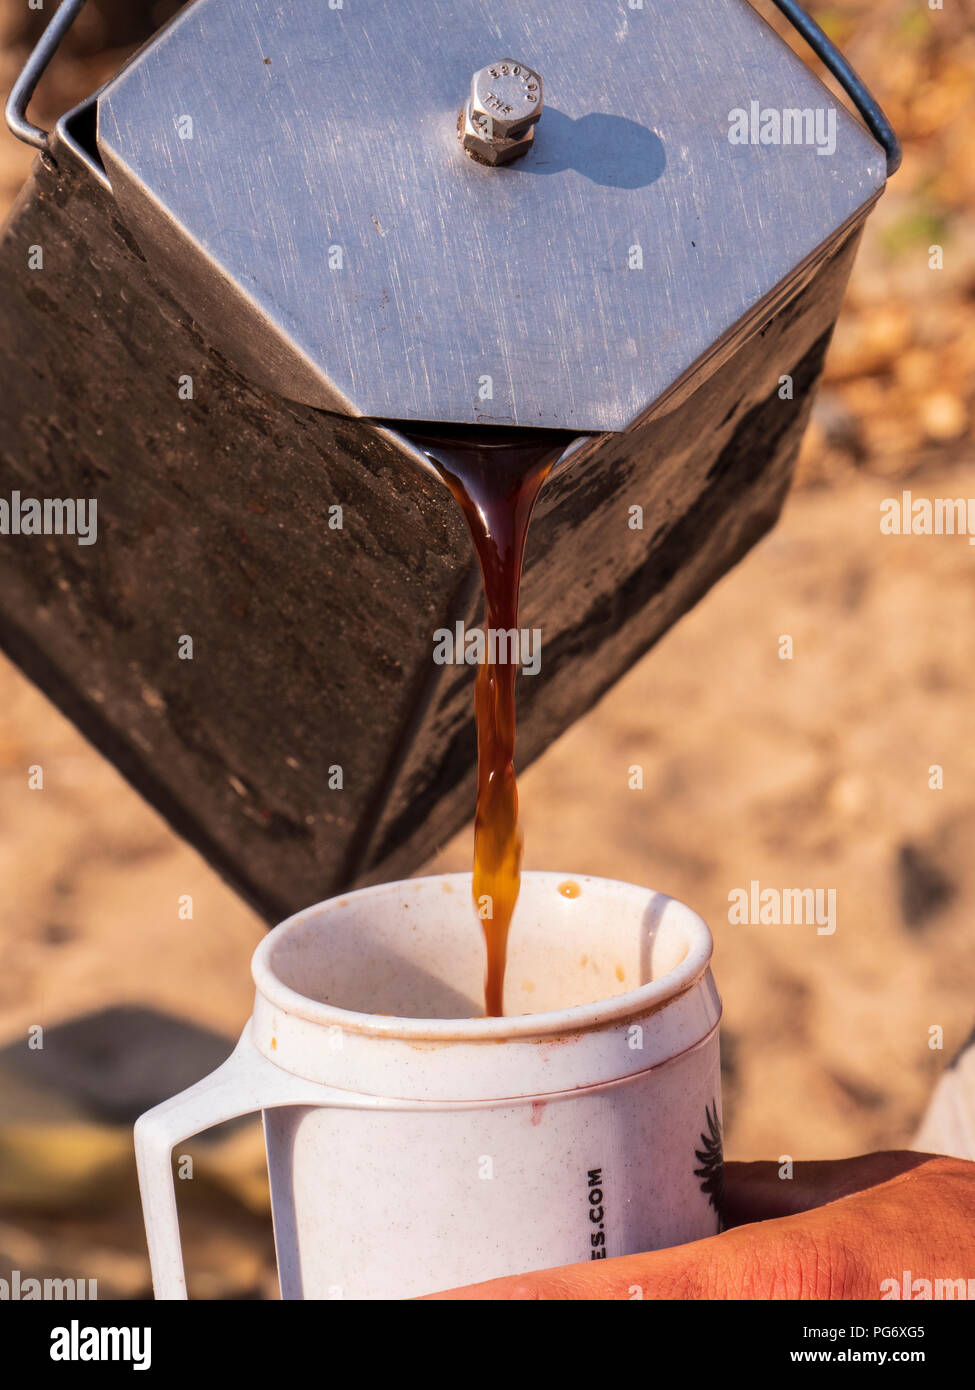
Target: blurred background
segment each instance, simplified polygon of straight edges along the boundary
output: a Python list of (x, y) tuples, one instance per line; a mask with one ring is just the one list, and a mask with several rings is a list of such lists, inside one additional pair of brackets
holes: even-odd
[[(870, 84), (905, 142), (904, 165), (869, 222), (800, 463), (798, 482), (779, 527), (521, 780), (527, 867), (599, 874), (647, 884), (686, 900), (712, 924), (722, 997), (726, 1152), (731, 1158), (828, 1157), (908, 1144), (934, 1082), (972, 1029), (975, 974), (975, 699), (975, 553), (964, 537), (882, 536), (879, 505), (886, 496), (975, 497), (972, 439), (975, 386), (975, 16), (971, 0), (931, 11), (923, 0), (839, 0), (809, 7)], [(97, 1278), (100, 1297), (144, 1298), (150, 1287), (131, 1148), (131, 1123), (143, 1109), (202, 1075), (227, 1054), (251, 1008), (249, 957), (264, 926), (17, 671), (0, 657), (0, 1276)], [(194, 1177), (179, 1192), (192, 1297), (276, 1297), (260, 1127), (246, 1121), (180, 1147), (194, 1156)], [(171, 0), (91, 0), (35, 99), (32, 115), (46, 125), (115, 72), (128, 53), (180, 7)], [(728, 893), (757, 879), (764, 886), (835, 888), (838, 930), (827, 938), (803, 928), (756, 929), (728, 924)], [(0, 87), (6, 93), (47, 18), (20, 0), (0, 0)], [(0, 132), (0, 210), (6, 212), (28, 174), (33, 153)], [(433, 868), (468, 869), (472, 842), (469, 829), (444, 847)], [(28, 1029), (45, 1027), (45, 1052), (25, 1062)], [(45, 767), (44, 795), (25, 795), (26, 769)], [(194, 919), (175, 920), (177, 895), (193, 895)], [(628, 789), (630, 765), (644, 766), (644, 790)], [(943, 789), (928, 786), (931, 765), (943, 766)], [(944, 1050), (928, 1047), (931, 1027), (943, 1028)], [(779, 659), (781, 636), (793, 638), (793, 660)], [(928, 268), (933, 245), (943, 247), (943, 270)]]

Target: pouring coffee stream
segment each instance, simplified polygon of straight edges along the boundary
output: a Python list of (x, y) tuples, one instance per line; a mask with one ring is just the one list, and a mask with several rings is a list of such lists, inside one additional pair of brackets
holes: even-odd
[(519, 646), (519, 600), (526, 541), (533, 510), (545, 481), (575, 436), (565, 432), (484, 430), (476, 427), (433, 438), (410, 434), (435, 465), (464, 513), (481, 569), (485, 603), (484, 653), (474, 685), (478, 756), (473, 883), (474, 908), (483, 925), (486, 946), (485, 1011), (488, 1016), (502, 1016), (508, 934), (519, 893), (523, 841), (514, 760), (516, 732), (516, 679), (524, 655)]

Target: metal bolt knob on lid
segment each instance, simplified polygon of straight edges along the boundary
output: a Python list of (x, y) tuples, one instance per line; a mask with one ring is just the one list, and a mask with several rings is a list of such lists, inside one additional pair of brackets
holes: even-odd
[(526, 153), (532, 146), (535, 126), (542, 114), (542, 80), (539, 74), (525, 64), (509, 58), (478, 70), (472, 79), (470, 96), (461, 118), (460, 129), (464, 148), (475, 158), (492, 165), (506, 164)]

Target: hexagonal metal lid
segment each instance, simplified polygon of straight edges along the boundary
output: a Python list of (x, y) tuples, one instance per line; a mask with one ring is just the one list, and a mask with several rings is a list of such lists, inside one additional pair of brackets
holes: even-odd
[[(871, 137), (744, 0), (645, 0), (639, 10), (615, 0), (245, 0), (195, 0), (107, 86), (98, 101), (98, 144), (122, 214), (145, 253), (211, 337), (250, 377), (292, 399), (342, 413), (390, 419), (566, 428), (581, 431), (620, 430), (646, 410), (874, 201), (885, 181), (883, 153)], [(490, 168), (464, 153), (457, 127), (475, 72), (507, 55), (532, 67), (544, 82), (544, 109), (528, 153), (508, 165)]]

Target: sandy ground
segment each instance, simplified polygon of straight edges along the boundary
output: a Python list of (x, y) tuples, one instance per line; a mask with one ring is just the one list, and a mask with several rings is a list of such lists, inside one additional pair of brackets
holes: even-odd
[[(975, 375), (973, 162), (962, 119), (975, 71), (971, 26), (909, 6), (849, 3), (831, 10), (833, 25), (907, 137), (906, 165), (870, 223), (793, 494), (779, 528), (521, 780), (527, 866), (599, 874), (649, 884), (686, 900), (710, 922), (716, 938), (716, 974), (724, 999), (726, 1149), (730, 1157), (829, 1156), (908, 1144), (934, 1079), (971, 1029), (975, 972), (975, 745), (972, 740), (975, 550), (964, 537), (883, 536), (879, 504), (905, 488), (926, 497), (975, 497), (970, 438)], [(0, 663), (0, 1045), (0, 1071), (35, 1023), (46, 1028), (120, 1004), (150, 1008), (232, 1039), (251, 1007), (248, 959), (262, 925), (11, 665)], [(0, 1124), (0, 1265), (98, 1275), (104, 1296), (144, 1294), (147, 1280), (126, 1126), (53, 1087), (40, 1103), (16, 1097), (9, 1083)], [(246, 1126), (213, 1144), (196, 1146), (201, 1180), (183, 1200), (197, 1295), (271, 1296), (273, 1285), (258, 1132)], [(836, 890), (836, 932), (822, 936), (809, 926), (742, 926), (729, 922), (729, 892), (757, 881), (764, 887)], [(8, 203), (29, 167), (29, 152), (0, 140), (0, 199)], [(77, 75), (117, 67), (116, 53), (81, 56), (51, 100), (63, 107), (96, 84), (65, 92)], [(472, 844), (469, 830), (443, 849), (435, 868), (467, 868)], [(27, 790), (28, 767), (44, 766), (44, 791)], [(929, 245), (944, 244), (944, 270), (929, 269)], [(193, 921), (178, 919), (179, 895), (194, 897)], [(632, 764), (644, 767), (644, 790), (627, 788)], [(928, 1046), (933, 1026), (943, 1029), (943, 1050)], [(784, 635), (793, 638), (792, 660), (779, 658)], [(932, 766), (943, 768), (943, 788), (930, 787)]]

